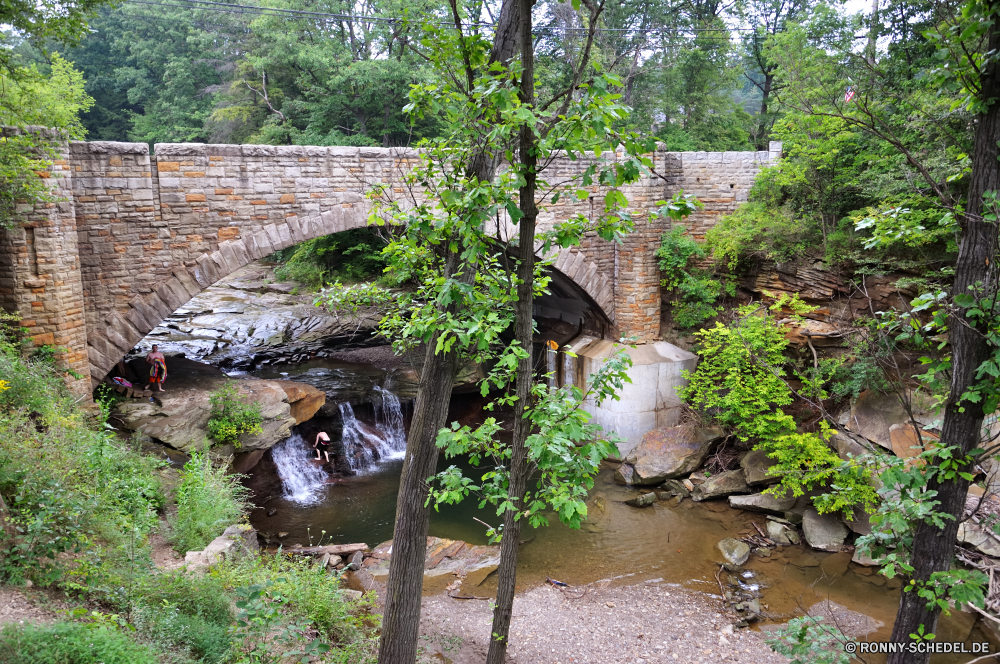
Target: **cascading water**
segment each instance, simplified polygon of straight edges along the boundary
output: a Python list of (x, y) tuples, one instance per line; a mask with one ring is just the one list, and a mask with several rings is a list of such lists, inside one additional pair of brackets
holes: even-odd
[(380, 403), (375, 404), (376, 426), (382, 432), (391, 451), (390, 457), (402, 458), (405, 453), (406, 445), (406, 435), (400, 401), (397, 396), (387, 389), (376, 385), (375, 390), (381, 398)]
[(306, 504), (317, 501), (328, 476), (322, 468), (310, 461), (313, 451), (305, 440), (296, 432), (292, 436), (272, 447), (271, 455), (282, 483), (285, 497), (295, 502)]

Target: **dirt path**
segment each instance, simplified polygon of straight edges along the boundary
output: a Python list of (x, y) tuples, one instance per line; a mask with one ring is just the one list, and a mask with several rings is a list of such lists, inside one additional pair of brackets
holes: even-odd
[(7, 586), (0, 586), (0, 626), (11, 624), (48, 624), (56, 621), (57, 617), (56, 610), (67, 608), (64, 604), (50, 596), (52, 594), (43, 591), (23, 589)]
[[(756, 664), (784, 664), (786, 659), (772, 652), (758, 632), (732, 629), (709, 598), (680, 588), (654, 584), (591, 590), (577, 600), (580, 592), (562, 591), (551, 586), (538, 587), (518, 596), (515, 601), (508, 661), (512, 664), (618, 664), (752, 662)], [(422, 663), (482, 664), (487, 650), (492, 614), (489, 602), (477, 600), (458, 600), (441, 595), (424, 598), (421, 622)]]

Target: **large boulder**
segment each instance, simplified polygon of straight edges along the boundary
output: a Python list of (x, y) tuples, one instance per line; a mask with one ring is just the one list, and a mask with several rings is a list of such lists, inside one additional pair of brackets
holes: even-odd
[(808, 508), (803, 515), (803, 533), (807, 543), (814, 548), (826, 551), (839, 551), (847, 537), (849, 533), (848, 529), (836, 516), (829, 514), (820, 514), (813, 508)]
[(236, 524), (227, 527), (222, 535), (216, 538), (202, 551), (187, 551), (185, 557), (185, 564), (190, 572), (204, 570), (225, 561), (235, 562), (246, 557), (255, 555), (259, 550), (256, 531), (248, 524)]
[(864, 437), (887, 449), (891, 449), (890, 430), (891, 425), (908, 420), (908, 415), (895, 394), (882, 394), (872, 389), (861, 392), (853, 404), (845, 425), (848, 430)]
[(922, 452), (931, 448), (939, 439), (938, 435), (922, 430), (915, 429), (911, 422), (895, 424), (889, 428), (890, 447), (896, 456), (902, 458), (911, 458), (919, 456)]
[(748, 559), (750, 552), (750, 547), (745, 543), (730, 537), (726, 537), (717, 544), (717, 548), (722, 554), (727, 563), (737, 566), (743, 565)]
[[(498, 546), (471, 545), (463, 541), (432, 537), (428, 537), (425, 555), (423, 593), (439, 593), (445, 590), (457, 577), (462, 578), (464, 587), (477, 586), (483, 583), (489, 575), (498, 568), (500, 555)], [(390, 540), (377, 546), (364, 562), (364, 567), (374, 580), (384, 583), (388, 577), (393, 542)]]
[(689, 474), (700, 466), (707, 457), (713, 444), (723, 436), (722, 430), (714, 427), (698, 427), (690, 425), (679, 426), (653, 430), (646, 433), (640, 442), (627, 457), (623, 466), (628, 465), (631, 469), (621, 468), (615, 478), (619, 476), (629, 484), (642, 485), (653, 485), (661, 483), (665, 480)]
[(747, 495), (731, 495), (728, 500), (732, 508), (777, 515), (782, 515), (793, 508), (797, 500), (795, 496), (788, 495), (781, 497), (777, 497), (764, 493)]
[(690, 498), (696, 502), (743, 493), (747, 493), (751, 490), (747, 484), (742, 468), (710, 476), (704, 483), (695, 486)]
[[(131, 400), (117, 404), (116, 419), (128, 430), (140, 432), (176, 449), (187, 452), (205, 449), (211, 444), (208, 435), (208, 422), (211, 409), (210, 399), (213, 392), (230, 380), (223, 372), (216, 368), (178, 356), (167, 357), (168, 377), (163, 392), (154, 392), (154, 401)], [(287, 388), (292, 384), (287, 381), (267, 380), (239, 380), (239, 391), (245, 400), (255, 402), (260, 406), (262, 418), (261, 433), (254, 435), (244, 435), (239, 443), (242, 452), (267, 449), (290, 435), (291, 427), (300, 422), (293, 416)], [(319, 399), (307, 385), (293, 392), (300, 397), (294, 401), (312, 402), (297, 411), (303, 417)]]
[(1000, 558), (1000, 539), (990, 530), (977, 523), (967, 520), (960, 523), (957, 536), (958, 542), (970, 545), (982, 553), (995, 558)]
[(858, 440), (859, 436), (855, 434), (851, 434), (847, 432), (836, 432), (830, 437), (829, 442), (830, 446), (834, 449), (842, 460), (849, 460), (860, 456), (869, 452), (869, 449), (863, 443)]
[(771, 484), (778, 482), (780, 477), (771, 473), (770, 470), (777, 462), (769, 457), (765, 450), (753, 450), (744, 456), (740, 461), (740, 465), (744, 472), (747, 483), (751, 486)]
[(326, 402), (326, 393), (311, 385), (290, 381), (279, 381), (280, 386), (286, 394), (290, 408), (290, 416), (294, 419), (296, 424), (300, 424), (311, 419)]

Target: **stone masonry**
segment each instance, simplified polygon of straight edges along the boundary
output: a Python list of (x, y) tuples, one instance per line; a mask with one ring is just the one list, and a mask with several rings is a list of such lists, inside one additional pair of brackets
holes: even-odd
[[(89, 380), (70, 380), (72, 391), (84, 395), (153, 327), (203, 289), (247, 263), (308, 239), (368, 224), (369, 207), (364, 195), (378, 182), (402, 199), (407, 195), (404, 174), (420, 156), (413, 150), (386, 148), (180, 144), (157, 144), (152, 157), (144, 143), (76, 142), (66, 145), (64, 157), (42, 174), (62, 199), (39, 210), (24, 206), (21, 227), (0, 232), (0, 308), (19, 312), (36, 345), (50, 344), (67, 350), (59, 359)], [(649, 219), (655, 204), (681, 190), (696, 195), (706, 207), (687, 221), (691, 233), (700, 239), (719, 217), (746, 200), (754, 175), (780, 155), (780, 143), (766, 153), (654, 153), (654, 174), (624, 189), (636, 227), (623, 244), (608, 243), (589, 233), (578, 246), (550, 255), (555, 267), (580, 287), (580, 295), (606, 316), (616, 333), (648, 344), (659, 337), (659, 269), (654, 255), (668, 221)], [(604, 191), (593, 185), (589, 200), (566, 197), (545, 207), (538, 221), (543, 230), (578, 213), (592, 218), (602, 211)], [(543, 177), (556, 183), (585, 168), (580, 161), (556, 160)]]

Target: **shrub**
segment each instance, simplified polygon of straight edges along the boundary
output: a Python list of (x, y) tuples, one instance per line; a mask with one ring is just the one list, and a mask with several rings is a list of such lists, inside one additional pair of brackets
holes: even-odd
[[(705, 258), (705, 250), (701, 245), (688, 235), (683, 227), (675, 226), (661, 235), (661, 245), (656, 252), (661, 272), (661, 285), (674, 293), (672, 307), (673, 321), (676, 326), (683, 329), (695, 327), (715, 315), (718, 311), (714, 305), (723, 290), (723, 285), (706, 270), (688, 267), (691, 260)], [(735, 294), (730, 286), (730, 294)]]
[(354, 282), (369, 280), (380, 276), (388, 263), (382, 253), (385, 243), (372, 228), (360, 228), (313, 239), (277, 253), (273, 257), (282, 264), (275, 270), (276, 279), (296, 281), (311, 289), (321, 288), (328, 281), (340, 280)]
[(792, 402), (791, 392), (783, 380), (786, 374), (783, 352), (788, 342), (781, 327), (758, 305), (739, 307), (736, 318), (729, 326), (718, 323), (712, 328), (697, 332), (700, 359), (695, 373), (683, 372), (689, 383), (678, 391), (680, 396), (698, 411), (714, 419), (741, 440), (760, 439), (786, 432), (789, 418), (779, 408)]
[(238, 448), (240, 447), (239, 437), (244, 434), (255, 435), (261, 433), (262, 416), (259, 404), (255, 403), (246, 403), (240, 397), (237, 385), (233, 382), (228, 381), (210, 396), (211, 409), (208, 424), (209, 437), (222, 444), (232, 444)]
[(248, 490), (239, 483), (239, 476), (228, 474), (224, 467), (215, 468), (206, 454), (193, 453), (190, 460), (185, 464), (180, 485), (177, 491), (177, 513), (171, 520), (170, 540), (178, 551), (201, 550), (227, 527), (242, 520), (247, 510)]
[(76, 623), (62, 622), (47, 626), (33, 625), (9, 625), (0, 632), (0, 664), (21, 664), (28, 662), (40, 664), (157, 664), (158, 659), (150, 649), (134, 642), (123, 633), (114, 629)]
[(278, 554), (224, 564), (213, 572), (229, 587), (266, 586), (269, 593), (284, 598), (283, 612), (294, 620), (307, 622), (318, 631), (322, 638), (334, 644), (333, 649), (323, 661), (351, 663), (374, 662), (377, 649), (377, 616), (366, 615), (373, 606), (366, 601), (356, 603), (348, 602), (340, 592), (340, 579), (335, 575), (331, 575), (308, 559), (296, 559)]
[(706, 234), (706, 241), (715, 258), (726, 263), (733, 270), (743, 258), (755, 258), (759, 260), (788, 261), (806, 252), (817, 245), (815, 229), (797, 219), (787, 208), (769, 206), (760, 202), (750, 202), (741, 206), (732, 214), (722, 217)]

